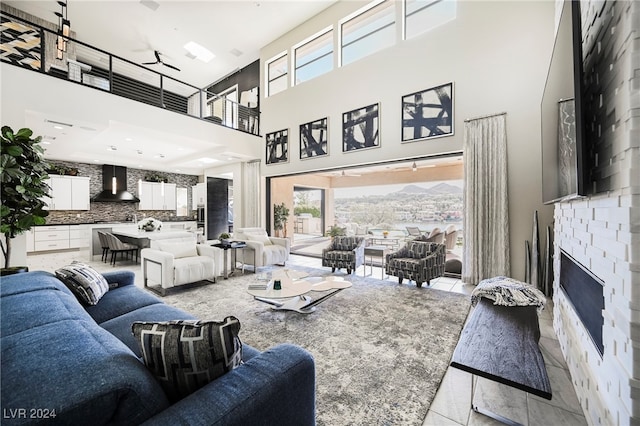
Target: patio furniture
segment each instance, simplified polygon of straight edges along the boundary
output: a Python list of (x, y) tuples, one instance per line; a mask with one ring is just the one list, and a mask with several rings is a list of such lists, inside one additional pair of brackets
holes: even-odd
[(397, 251), (386, 255), (386, 263), (385, 270), (388, 275), (397, 276), (401, 285), (404, 278), (415, 281), (417, 287), (421, 287), (423, 282), (430, 284), (430, 280), (444, 275), (446, 256), (445, 244), (441, 244), (414, 240), (406, 243), (404, 247)]
[(322, 266), (331, 267), (333, 273), (336, 269), (346, 268), (348, 274), (354, 272), (359, 266), (364, 264), (364, 259), (365, 239), (362, 237), (357, 237), (335, 236), (331, 242), (330, 246), (324, 249), (322, 253)]
[(451, 224), (452, 225), (448, 225), (444, 232), (444, 235), (446, 250), (449, 251), (453, 250), (455, 247), (459, 231), (457, 230), (455, 225)]
[(418, 227), (407, 226), (406, 228), (409, 237), (418, 237), (422, 236), (422, 233)]
[(425, 241), (439, 244), (443, 244), (444, 243), (445, 235), (440, 228), (436, 227), (430, 233), (426, 238)]

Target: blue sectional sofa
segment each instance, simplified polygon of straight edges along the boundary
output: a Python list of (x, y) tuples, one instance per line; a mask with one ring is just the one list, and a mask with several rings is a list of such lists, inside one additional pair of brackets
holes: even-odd
[(134, 285), (134, 273), (127, 271), (104, 273), (111, 288), (95, 306), (84, 307), (60, 280), (50, 273), (38, 271), (2, 277), (0, 283), (1, 408), (2, 424), (131, 425), (144, 423), (157, 425), (315, 425), (315, 368), (312, 356), (303, 349), (293, 345), (281, 344), (263, 352), (243, 344), (243, 364), (174, 404), (169, 403), (160, 385), (141, 361), (139, 348), (131, 332), (132, 321), (158, 321), (194, 318), (190, 314), (165, 304), (159, 299)]

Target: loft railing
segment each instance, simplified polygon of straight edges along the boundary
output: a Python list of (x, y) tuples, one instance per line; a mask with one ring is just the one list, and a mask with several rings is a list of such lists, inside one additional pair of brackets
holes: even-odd
[(258, 108), (252, 108), (163, 74), (152, 70), (72, 38), (67, 41), (67, 47), (62, 60), (58, 59), (56, 45), (57, 34), (53, 31), (5, 12), (1, 12), (1, 31), (2, 61), (25, 69), (42, 73), (178, 113), (184, 114), (255, 135), (260, 135), (259, 123), (260, 115)]

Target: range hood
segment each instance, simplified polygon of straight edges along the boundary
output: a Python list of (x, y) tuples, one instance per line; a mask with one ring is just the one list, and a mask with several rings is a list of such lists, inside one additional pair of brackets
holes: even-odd
[[(127, 168), (120, 166), (108, 165), (104, 164), (102, 172), (103, 182), (103, 190), (95, 196), (93, 197), (91, 201), (98, 202), (140, 202), (139, 198), (127, 191)], [(113, 177), (115, 176), (117, 184), (115, 194), (113, 192)]]

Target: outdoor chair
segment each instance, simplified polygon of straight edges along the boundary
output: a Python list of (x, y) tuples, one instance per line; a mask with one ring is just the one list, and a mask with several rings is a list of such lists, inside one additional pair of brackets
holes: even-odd
[(444, 234), (446, 250), (450, 251), (454, 249), (456, 244), (459, 231), (457, 230), (455, 225), (451, 224), (445, 229)]
[(406, 229), (408, 233), (408, 237), (410, 238), (414, 238), (422, 236), (422, 233), (418, 227), (407, 226)]
[(440, 228), (436, 227), (430, 233), (426, 238), (425, 241), (430, 242), (441, 244), (443, 244), (444, 243), (445, 235)]
[(446, 252), (444, 244), (413, 240), (406, 243), (404, 247), (397, 251), (386, 255), (385, 268), (386, 274), (398, 277), (399, 283), (401, 285), (404, 278), (415, 281), (417, 287), (421, 287), (425, 281), (430, 286), (430, 281), (434, 278), (444, 276), (446, 257)]
[(347, 274), (354, 272), (359, 266), (364, 264), (364, 259), (365, 239), (360, 237), (335, 236), (328, 247), (322, 250), (322, 267), (332, 267), (332, 274), (336, 269), (346, 268)]

